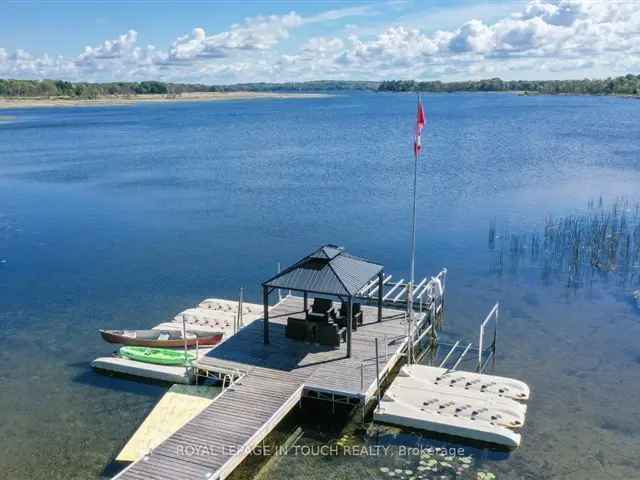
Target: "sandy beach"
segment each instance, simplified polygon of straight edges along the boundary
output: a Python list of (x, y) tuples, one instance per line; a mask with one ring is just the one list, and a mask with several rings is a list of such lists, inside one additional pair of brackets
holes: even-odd
[(326, 94), (306, 93), (245, 92), (244, 92), (201, 92), (185, 93), (180, 95), (152, 94), (147, 94), (120, 96), (106, 96), (93, 99), (86, 99), (66, 97), (8, 97), (0, 98), (0, 109), (30, 108), (39, 107), (70, 107), (93, 106), (111, 106), (157, 102), (192, 102), (215, 101), (273, 99), (325, 98), (331, 96)]

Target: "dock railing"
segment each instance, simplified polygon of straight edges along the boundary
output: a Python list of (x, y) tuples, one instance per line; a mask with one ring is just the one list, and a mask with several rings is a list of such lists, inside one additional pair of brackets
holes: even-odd
[[(420, 352), (420, 357), (433, 348), (437, 339), (437, 321), (428, 313), (435, 312), (435, 302), (430, 305), (431, 312), (423, 312), (413, 329), (405, 335), (376, 337), (371, 344), (372, 357), (361, 362), (358, 368), (360, 377), (360, 390), (366, 401), (372, 396), (371, 387), (376, 390), (372, 393), (379, 397), (381, 393), (380, 388), (387, 376), (400, 359), (408, 356), (408, 350), (410, 346)], [(405, 345), (399, 349), (394, 346), (397, 342), (401, 342)], [(430, 342), (421, 349), (420, 347), (427, 340)], [(390, 345), (394, 348), (389, 349)]]
[(380, 385), (393, 366), (402, 355), (400, 350), (393, 349), (389, 350), (389, 344), (399, 340), (405, 341), (406, 337), (391, 337), (384, 336), (377, 337), (371, 342), (372, 356), (364, 361), (361, 361), (357, 368), (360, 378), (360, 392), (367, 399), (371, 387), (375, 384), (376, 395), (379, 390)]
[[(415, 284), (413, 298), (413, 307), (415, 311), (423, 311), (425, 306), (435, 302), (437, 312), (440, 312), (444, 303), (444, 295), (446, 288), (447, 269), (443, 268), (436, 276), (430, 278), (424, 277)], [(383, 277), (383, 306), (407, 309), (409, 284), (404, 278), (394, 281), (393, 276), (390, 274)], [(356, 296), (359, 300), (371, 303), (377, 302), (379, 285), (377, 279), (371, 281), (360, 290)]]
[[(478, 343), (476, 347), (473, 343), (468, 343), (462, 339), (457, 339), (454, 343), (444, 342), (438, 342), (438, 347), (445, 347), (449, 350), (438, 364), (440, 368), (445, 368), (448, 370), (457, 370), (463, 361), (469, 360), (474, 366), (476, 371), (480, 373), (484, 372), (488, 364), (492, 359), (495, 361), (499, 312), (499, 303), (496, 303), (492, 308), (489, 313), (480, 325)], [(489, 345), (487, 346), (485, 335), (493, 319), (493, 336)], [(475, 354), (475, 360), (470, 356)]]
[[(499, 302), (497, 302), (485, 319), (481, 324), (480, 328), (478, 348), (478, 358), (477, 371), (482, 372), (486, 366), (486, 364), (491, 358), (495, 358), (495, 354), (497, 338), (497, 334), (499, 314)], [(485, 330), (488, 324), (493, 318), (494, 324), (493, 338), (490, 347), (490, 352), (486, 359), (483, 361), (484, 345), (484, 338)]]

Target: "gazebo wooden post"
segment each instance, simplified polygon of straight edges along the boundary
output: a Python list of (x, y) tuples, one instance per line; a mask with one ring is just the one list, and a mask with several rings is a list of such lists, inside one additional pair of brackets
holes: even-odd
[(308, 292), (306, 291), (305, 290), (303, 294), (304, 304), (304, 311), (307, 312), (308, 310)]
[(264, 337), (264, 344), (267, 345), (270, 343), (269, 334), (269, 287), (263, 284), (263, 305), (264, 311), (263, 315)]
[(347, 314), (347, 358), (351, 358), (352, 342), (352, 335), (353, 313), (353, 297), (349, 295), (348, 299)]
[(383, 295), (384, 283), (384, 271), (381, 270), (378, 274), (378, 306), (378, 317), (377, 321), (380, 322), (382, 321)]

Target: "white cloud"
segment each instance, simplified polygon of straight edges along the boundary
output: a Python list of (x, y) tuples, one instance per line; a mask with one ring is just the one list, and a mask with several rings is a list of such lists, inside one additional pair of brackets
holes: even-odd
[(485, 53), (495, 49), (495, 32), (488, 26), (478, 20), (471, 20), (458, 29), (449, 42), (449, 49), (453, 52), (459, 53), (472, 52)]
[(50, 72), (56, 75), (62, 75), (66, 76), (72, 72), (74, 68), (73, 63), (66, 60), (62, 56), (52, 57), (46, 54), (39, 57), (35, 57), (29, 53), (23, 50), (18, 50), (12, 53), (8, 53), (5, 49), (0, 49), (0, 77), (19, 78), (41, 78), (44, 72)]
[(94, 60), (119, 58), (134, 50), (138, 35), (138, 34), (135, 30), (131, 30), (114, 40), (107, 40), (103, 42), (103, 44), (97, 47), (86, 46), (84, 52), (78, 57), (77, 62), (81, 63)]
[(339, 20), (344, 18), (358, 16), (372, 16), (377, 14), (368, 4), (363, 6), (349, 7), (345, 8), (330, 10), (308, 17), (303, 20), (306, 24), (323, 22)]
[[(443, 73), (476, 76), (484, 72), (493, 73), (513, 71), (513, 66), (522, 67), (521, 58), (536, 58), (538, 63), (529, 68), (543, 70), (547, 61), (549, 71), (570, 71), (576, 71), (609, 64), (624, 69), (620, 59), (626, 57), (630, 65), (635, 65), (640, 47), (640, 12), (629, 3), (609, 3), (586, 0), (571, 0), (547, 1), (535, 0), (527, 4), (523, 11), (489, 24), (476, 19), (469, 20), (456, 29), (428, 34), (421, 30), (394, 26), (371, 38), (361, 38), (357, 35), (350, 35), (348, 46), (335, 54), (335, 62), (359, 72), (366, 69), (372, 73), (371, 78), (386, 78), (398, 72), (400, 78), (417, 78), (422, 71), (429, 76), (437, 76)], [(407, 69), (397, 71), (402, 65)]]
[(313, 37), (302, 46), (302, 51), (313, 53), (322, 54), (334, 52), (338, 51), (344, 47), (344, 42), (340, 38), (322, 37)]
[(536, 18), (542, 19), (545, 23), (553, 25), (568, 27), (574, 24), (581, 14), (583, 9), (582, 2), (563, 2), (558, 5), (540, 1), (533, 1), (524, 10), (520, 17), (525, 20)]
[(350, 47), (338, 54), (335, 60), (344, 65), (364, 64), (371, 62), (381, 62), (406, 65), (419, 58), (436, 54), (449, 37), (440, 35), (431, 38), (424, 35), (417, 29), (408, 29), (400, 26), (389, 28), (372, 40), (362, 40), (356, 35), (349, 36)]
[[(208, 82), (281, 81), (328, 78), (458, 78), (501, 75), (513, 78), (518, 72), (587, 74), (591, 72), (624, 73), (640, 69), (640, 11), (630, 2), (611, 2), (588, 0), (532, 0), (517, 12), (484, 21), (468, 17), (456, 27), (441, 31), (426, 30), (415, 24), (389, 21), (387, 28), (375, 34), (360, 25), (370, 16), (380, 14), (382, 6), (361, 6), (330, 10), (309, 16), (293, 13), (251, 17), (220, 32), (208, 32), (200, 26), (163, 48), (139, 45), (138, 32), (132, 30), (96, 46), (88, 46), (77, 57), (43, 56), (35, 57), (21, 50), (10, 53), (0, 48), (0, 76), (102, 80), (129, 80), (155, 78), (167, 80)], [(341, 29), (341, 34), (305, 37), (295, 46), (297, 33), (307, 28), (316, 33), (319, 24), (328, 25), (348, 17), (362, 17), (359, 25)]]
[(203, 28), (195, 28), (191, 34), (178, 38), (174, 43), (169, 54), (169, 59), (175, 61), (186, 61), (201, 58), (218, 58), (227, 57), (235, 51), (269, 50), (282, 40), (288, 38), (290, 30), (301, 26), (303, 22), (302, 18), (293, 11), (288, 14), (280, 16), (276, 15), (255, 17), (246, 19), (243, 25), (235, 24), (228, 31), (208, 36)]
[(175, 61), (181, 61), (190, 60), (200, 55), (204, 49), (204, 43), (206, 39), (206, 31), (202, 28), (198, 27), (193, 30), (191, 34), (179, 37), (174, 43), (170, 51), (169, 58)]
[(100, 45), (95, 47), (87, 46), (81, 54), (72, 61), (74, 68), (68, 72), (67, 77), (97, 80), (106, 77), (113, 80), (129, 80), (141, 78), (147, 79), (161, 75), (155, 66), (166, 58), (166, 54), (157, 50), (153, 45), (137, 46), (138, 34), (134, 29), (112, 40), (106, 40)]

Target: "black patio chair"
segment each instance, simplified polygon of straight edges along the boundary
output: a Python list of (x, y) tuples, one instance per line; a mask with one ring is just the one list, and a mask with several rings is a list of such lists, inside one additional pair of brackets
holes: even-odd
[[(353, 315), (353, 319), (352, 328), (353, 330), (357, 329), (357, 326), (363, 326), (363, 314), (359, 303), (352, 303)], [(342, 302), (339, 312), (336, 319), (336, 323), (342, 327), (346, 327), (347, 325), (348, 303)]]
[(313, 321), (322, 321), (326, 322), (336, 315), (333, 308), (333, 302), (329, 299), (319, 298), (315, 298), (310, 312), (307, 312), (306, 320)]
[(340, 347), (341, 342), (344, 338), (346, 328), (340, 328), (337, 324), (332, 321), (325, 323), (320, 323), (316, 325), (316, 340), (320, 345), (336, 348)]
[(296, 317), (288, 317), (285, 332), (286, 337), (290, 338), (294, 340), (303, 341), (307, 340), (307, 323), (305, 319)]

